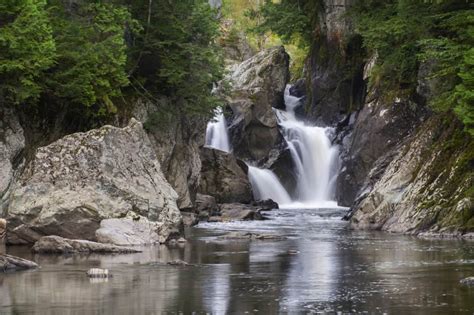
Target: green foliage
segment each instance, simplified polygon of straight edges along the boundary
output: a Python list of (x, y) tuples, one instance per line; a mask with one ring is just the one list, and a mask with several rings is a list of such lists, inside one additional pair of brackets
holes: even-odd
[(132, 84), (142, 86), (136, 89), (142, 92), (146, 90), (167, 95), (173, 100), (174, 106), (165, 109), (166, 113), (170, 111), (201, 115), (211, 115), (214, 108), (220, 104), (219, 100), (211, 93), (213, 84), (222, 78), (223, 72), (223, 64), (220, 51), (215, 39), (219, 36), (219, 21), (216, 17), (216, 13), (205, 0), (186, 0), (176, 1), (158, 0), (150, 1), (130, 1), (132, 13), (143, 25), (144, 31), (135, 38), (134, 45), (131, 49), (132, 69), (135, 79)]
[(57, 61), (56, 66), (52, 68), (50, 74), (47, 78), (46, 83), (50, 96), (87, 107), (98, 105), (98, 114), (104, 114), (108, 112), (115, 112), (115, 107), (110, 98), (121, 95), (121, 87), (128, 85), (128, 80), (125, 66), (127, 59), (124, 39), (125, 25), (132, 22), (131, 16), (126, 9), (108, 4), (89, 3), (81, 6), (74, 12), (65, 10), (61, 3), (56, 4), (58, 5), (51, 8), (53, 18), (52, 23), (54, 31), (54, 38), (57, 44)]
[(0, 2), (0, 102), (20, 103), (29, 100), (37, 100), (42, 90), (40, 79), (44, 73), (53, 63), (55, 59), (55, 45), (45, 9), (45, 0), (11, 0)]

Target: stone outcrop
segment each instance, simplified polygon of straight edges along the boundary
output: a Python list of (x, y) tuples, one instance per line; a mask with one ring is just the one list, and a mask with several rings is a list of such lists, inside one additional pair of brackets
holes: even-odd
[(162, 243), (165, 243), (170, 234), (171, 234), (167, 225), (162, 222), (156, 222), (150, 221), (145, 217), (137, 215), (131, 215), (130, 213), (124, 218), (119, 218), (105, 219), (101, 221), (99, 229), (95, 232), (96, 238), (98, 242), (112, 244), (122, 246), (145, 245), (150, 245)]
[(232, 202), (247, 203), (251, 202), (253, 198), (250, 184), (247, 175), (247, 166), (242, 162), (238, 160), (231, 154), (218, 150), (207, 148), (201, 148), (201, 155), (202, 161), (201, 180), (199, 190), (200, 194), (210, 195), (214, 197), (218, 203), (228, 203)]
[(193, 208), (200, 178), (201, 163), (199, 148), (203, 146), (205, 141), (206, 122), (201, 118), (190, 118), (183, 115), (173, 120), (162, 123), (153, 121), (153, 114), (160, 111), (160, 106), (172, 106), (166, 98), (162, 98), (159, 104), (153, 104), (149, 102), (143, 102), (137, 105), (133, 114), (139, 121), (146, 122), (148, 126), (147, 131), (151, 142), (160, 163), (162, 171), (170, 184), (178, 194), (177, 204), (180, 209), (188, 209)]
[(283, 96), (286, 84), (289, 79), (289, 57), (283, 47), (276, 47), (263, 51), (235, 66), (229, 80), (231, 84), (230, 94), (227, 98), (227, 102), (233, 114), (229, 122), (230, 140), (235, 154), (239, 159), (257, 161), (267, 158), (271, 150), (278, 146), (283, 139), (278, 129), (277, 120), (272, 108), (282, 108), (284, 104)]
[(32, 251), (36, 253), (47, 254), (62, 254), (85, 253), (134, 253), (141, 252), (141, 250), (137, 249), (118, 246), (114, 245), (106, 244), (83, 240), (68, 239), (57, 236), (44, 236), (37, 241), (32, 248)]
[(0, 105), (0, 217), (8, 204), (8, 189), (11, 185), (15, 174), (15, 165), (21, 160), (21, 153), (25, 146), (25, 140), (23, 128), (21, 126), (18, 118), (13, 109)]
[(125, 128), (106, 126), (83, 133), (71, 134), (47, 146), (39, 148), (21, 176), (11, 189), (9, 204), (5, 214), (9, 222), (8, 242), (16, 244), (32, 243), (46, 235), (57, 235), (68, 238), (95, 240), (95, 232), (103, 219), (124, 217), (130, 211), (166, 225), (169, 231), (180, 229), (181, 218), (176, 202), (178, 196), (163, 176), (159, 162), (148, 138), (140, 123), (133, 118)]
[(34, 262), (21, 258), (9, 255), (1, 254), (0, 255), (0, 272), (5, 272), (18, 271), (22, 270), (38, 268), (38, 265)]
[(351, 222), (352, 228), (373, 229), (415, 234), (423, 233), (427, 234), (471, 235), (474, 231), (474, 205), (472, 191), (474, 180), (474, 172), (472, 166), (474, 143), (468, 135), (462, 134), (462, 126), (454, 119), (444, 124), (440, 117), (432, 117), (423, 124), (415, 134), (408, 139), (407, 143), (399, 146), (394, 157), (388, 159), (387, 165), (381, 165), (380, 169), (374, 168), (369, 177), (369, 183), (354, 207)]

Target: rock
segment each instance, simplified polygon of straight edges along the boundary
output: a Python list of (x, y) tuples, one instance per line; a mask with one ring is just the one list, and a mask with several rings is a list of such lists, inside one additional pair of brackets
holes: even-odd
[(2, 104), (0, 107), (0, 217), (6, 209), (8, 205), (8, 196), (7, 191), (11, 186), (15, 173), (16, 166), (20, 161), (21, 154), (25, 146), (25, 141), (24, 132), (20, 124), (17, 116), (13, 109)]
[(187, 212), (183, 212), (181, 213), (183, 220), (182, 218), (184, 227), (189, 227), (197, 225), (199, 222), (199, 218), (195, 213)]
[(108, 269), (92, 268), (91, 268), (86, 273), (89, 278), (111, 278), (112, 276)]
[(6, 237), (7, 227), (7, 221), (5, 219), (1, 219), (0, 217), (0, 245), (5, 243), (4, 242)]
[(296, 255), (300, 253), (300, 251), (293, 249), (289, 249), (287, 253), (290, 255)]
[(190, 266), (192, 265), (186, 262), (181, 260), (175, 260), (167, 262), (167, 265), (176, 266)]
[(170, 233), (166, 226), (161, 222), (156, 222), (150, 221), (145, 217), (136, 215), (134, 216), (129, 214), (127, 217), (118, 219), (105, 219), (101, 221), (99, 230), (95, 231), (97, 242), (111, 244), (122, 246), (145, 245), (150, 245), (162, 243), (165, 243)]
[(226, 99), (233, 113), (229, 126), (230, 139), (236, 156), (240, 159), (258, 161), (267, 157), (270, 151), (281, 143), (283, 139), (278, 129), (277, 120), (272, 108), (284, 108), (284, 102), (283, 97), (286, 84), (289, 79), (289, 57), (283, 47), (276, 47), (263, 51), (235, 66), (230, 79), (231, 85), (230, 96)]
[(200, 156), (200, 148), (204, 145), (205, 139), (206, 121), (200, 117), (189, 117), (182, 115), (177, 119), (167, 122), (165, 127), (160, 123), (153, 121), (153, 115), (160, 111), (160, 108), (174, 106), (169, 99), (162, 97), (157, 103), (143, 102), (137, 102), (133, 115), (140, 121), (147, 122), (147, 133), (149, 137), (153, 148), (161, 165), (161, 169), (169, 183), (178, 194), (177, 204), (180, 209), (193, 209), (200, 178), (201, 163)]
[(9, 255), (4, 254), (0, 254), (0, 272), (4, 272), (15, 271), (30, 269), (38, 268), (38, 265), (34, 262), (21, 258)]
[(473, 233), (472, 219), (474, 218), (474, 209), (470, 198), (460, 196), (469, 196), (474, 176), (471, 166), (463, 159), (471, 153), (474, 147), (474, 141), (468, 136), (460, 137), (455, 150), (446, 147), (445, 143), (458, 136), (462, 127), (454, 118), (449, 124), (450, 128), (440, 128), (442, 117), (433, 116), (420, 126), (416, 133), (407, 138), (402, 146), (398, 147), (393, 158), (389, 159), (387, 165), (372, 171), (369, 175), (367, 190), (361, 194), (353, 208), (353, 214), (350, 220), (351, 228), (362, 229), (372, 229), (426, 236), (431, 235), (441, 235), (445, 237), (461, 237), (465, 234)]
[(252, 201), (253, 197), (250, 183), (247, 176), (247, 166), (242, 162), (237, 160), (232, 154), (217, 150), (208, 148), (201, 148), (201, 155), (202, 161), (201, 180), (199, 188), (199, 193), (214, 196), (217, 202), (222, 203), (236, 202), (247, 203)]
[(47, 146), (40, 148), (12, 189), (7, 215), (9, 226), (8, 239), (10, 243), (20, 244), (31, 243), (46, 235), (57, 235), (68, 238), (95, 240), (95, 232), (103, 219), (123, 217), (131, 211), (163, 225), (163, 230), (173, 231), (179, 229), (181, 224), (181, 216), (176, 204), (177, 194), (162, 175), (159, 162), (141, 123), (132, 119), (127, 127), (121, 128), (106, 126), (83, 133), (71, 134)]
[(220, 210), (220, 217), (223, 222), (235, 221), (250, 220), (263, 220), (263, 217), (258, 207), (254, 207), (250, 205), (234, 203), (229, 204), (219, 204)]
[(221, 239), (232, 239), (253, 240), (284, 240), (287, 238), (286, 237), (278, 235), (268, 234), (259, 234), (247, 232), (248, 233), (236, 232), (231, 232), (226, 234), (218, 237)]
[(196, 196), (196, 205), (195, 210), (198, 212), (207, 211), (212, 213), (218, 210), (216, 199), (212, 196), (198, 193)]
[(278, 203), (277, 203), (271, 199), (267, 199), (267, 200), (254, 201), (252, 204), (252, 206), (258, 207), (260, 211), (268, 211), (276, 209), (279, 209), (279, 207)]
[(460, 284), (465, 286), (474, 287), (474, 277), (466, 277), (468, 278), (463, 278), (465, 279), (460, 280)]
[(223, 218), (219, 216), (209, 216), (207, 220), (208, 222), (213, 223), (219, 223), (223, 222)]
[(57, 236), (43, 236), (33, 245), (32, 251), (36, 253), (47, 254), (62, 254), (85, 253), (134, 253), (141, 252), (141, 250), (113, 245), (100, 243), (84, 240), (80, 240), (68, 239)]
[(225, 65), (234, 65), (242, 62), (252, 57), (255, 53), (251, 46), (249, 44), (245, 33), (239, 30), (239, 26), (237, 26), (234, 20), (230, 19), (221, 20), (221, 36), (219, 42), (220, 46), (223, 48), (225, 61)]

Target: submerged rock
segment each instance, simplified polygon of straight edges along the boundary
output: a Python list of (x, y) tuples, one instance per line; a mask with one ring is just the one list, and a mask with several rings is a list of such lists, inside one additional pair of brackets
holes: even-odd
[(218, 237), (218, 238), (223, 239), (232, 239), (253, 240), (284, 240), (287, 238), (286, 237), (278, 235), (270, 234), (262, 234), (254, 233), (246, 232), (248, 233), (242, 232), (231, 232), (224, 235)]
[(276, 209), (279, 209), (279, 206), (277, 202), (276, 202), (271, 199), (266, 199), (268, 200), (261, 200), (255, 201), (252, 203), (252, 207), (253, 206), (259, 207), (259, 210), (262, 211), (268, 211)]
[(463, 278), (465, 279), (460, 280), (460, 284), (465, 286), (474, 287), (474, 277), (466, 277), (468, 278)]
[(134, 253), (141, 252), (141, 250), (132, 248), (100, 243), (84, 240), (80, 240), (68, 239), (57, 236), (43, 236), (33, 245), (32, 251), (36, 253), (49, 254), (61, 254), (84, 253)]
[[(231, 154), (218, 150), (207, 148), (202, 148), (201, 153), (202, 161), (201, 180), (199, 190), (201, 194), (213, 196), (217, 202), (221, 203), (238, 202), (247, 203), (252, 201), (253, 197), (250, 183), (247, 176), (247, 166), (242, 162), (238, 160)], [(211, 200), (204, 201), (201, 197), (201, 207), (208, 206), (212, 208), (214, 206)], [(212, 209), (206, 209), (207, 211), (212, 212)]]
[(106, 126), (83, 133), (71, 134), (47, 146), (39, 148), (36, 154), (12, 189), (7, 214), (9, 225), (8, 242), (16, 244), (32, 243), (46, 235), (57, 235), (68, 238), (96, 240), (95, 233), (103, 219), (122, 217), (132, 211), (162, 225), (161, 237), (166, 238), (165, 232), (179, 229), (181, 222), (181, 216), (176, 204), (177, 194), (162, 175), (159, 162), (141, 123), (132, 119), (127, 127), (121, 128)]
[(91, 268), (86, 273), (89, 278), (111, 278), (112, 276), (108, 269), (92, 268)]
[(38, 267), (38, 265), (34, 262), (21, 258), (9, 255), (4, 254), (0, 254), (0, 272), (18, 271), (20, 270), (33, 269)]

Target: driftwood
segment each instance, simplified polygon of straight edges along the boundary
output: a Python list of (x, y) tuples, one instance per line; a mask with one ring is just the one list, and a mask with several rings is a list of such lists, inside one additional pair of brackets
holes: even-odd
[(22, 270), (37, 268), (38, 266), (36, 263), (25, 259), (9, 255), (4, 254), (0, 254), (0, 272), (4, 272)]

